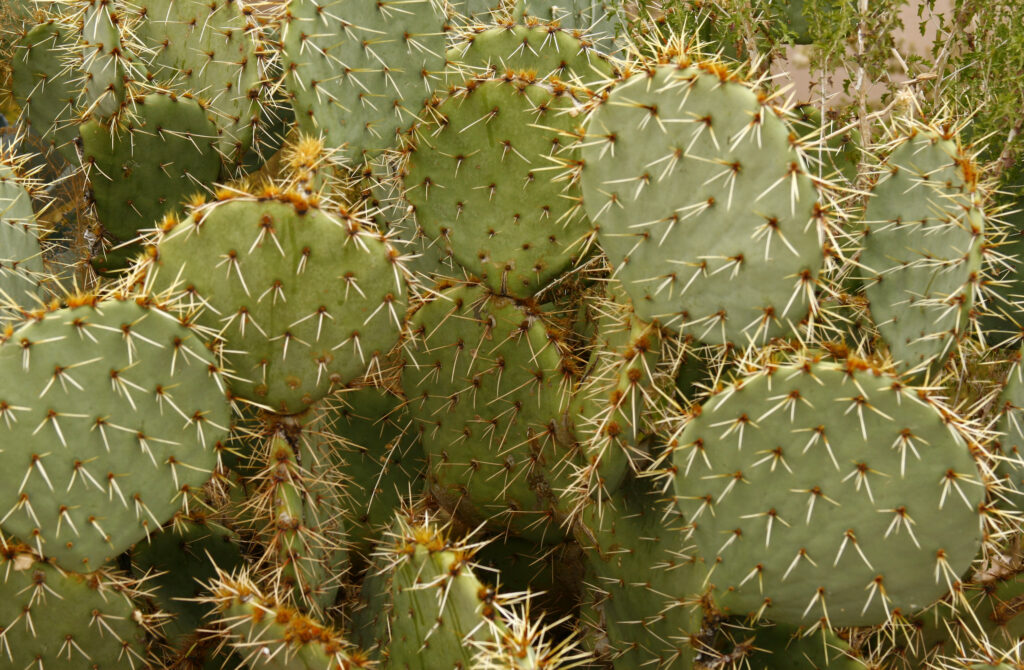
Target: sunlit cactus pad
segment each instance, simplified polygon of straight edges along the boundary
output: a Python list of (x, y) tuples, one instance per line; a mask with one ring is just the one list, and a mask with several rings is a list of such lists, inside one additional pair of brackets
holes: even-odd
[(490, 79), (472, 79), (435, 107), (436, 122), (423, 127), (416, 148), (412, 151), (404, 180), (409, 202), (415, 207), (416, 219), (428, 236), (449, 247), (456, 261), (498, 294), (527, 298), (564, 271), (585, 251), (592, 227), (579, 203), (580, 189), (571, 165), (579, 154), (572, 147), (580, 131), (575, 112), (579, 104), (571, 89), (560, 83), (544, 82), (527, 73), (511, 73)]
[(447, 17), (441, 4), (432, 0), (393, 1), (359, 0), (290, 0), (282, 32), (282, 54), (287, 86), (300, 128), (309, 134), (323, 134), (329, 147), (346, 149), (353, 158), (362, 161), (364, 154), (375, 154), (396, 144), (396, 136), (411, 128), (437, 85), (436, 78), (444, 68)]
[(834, 626), (867, 625), (884, 622), (895, 608), (909, 613), (924, 607), (947, 591), (977, 555), (983, 537), (979, 508), (985, 496), (981, 475), (964, 438), (937, 403), (862, 361), (831, 362), (809, 359), (743, 376), (709, 400), (681, 433), (675, 454), (676, 494), (684, 515), (695, 524), (694, 541), (708, 565), (713, 598), (724, 610), (738, 614), (756, 613), (776, 622), (809, 625), (824, 618)]
[(213, 444), (228, 433), (228, 402), (212, 357), (193, 330), (161, 310), (125, 299), (109, 299), (43, 313), (0, 340), (0, 378), (21, 380), (0, 388), (0, 498), (2, 528), (66, 568), (85, 572), (97, 568), (161, 526), (210, 478), (217, 459)]
[(172, 223), (157, 236), (157, 256), (151, 268), (151, 285), (180, 298), (180, 308), (206, 307), (200, 319), (226, 340), (226, 358), (234, 373), (231, 385), (234, 394), (286, 413), (301, 412), (330, 391), (332, 385), (344, 385), (374, 370), (373, 365), (396, 344), (406, 307), (406, 287), (397, 253), (382, 236), (356, 219), (316, 207), (316, 202), (294, 193), (276, 194), (272, 191), (264, 195), (226, 194), (228, 199), (199, 207), (180, 223)]
[(823, 262), (817, 191), (781, 110), (724, 64), (709, 61), (693, 62), (683, 55), (674, 63), (639, 69), (617, 84), (591, 115), (583, 150), (582, 184), (585, 209), (598, 228), (598, 238), (642, 318), (658, 321), (674, 330), (712, 343), (733, 342), (744, 346), (797, 330), (813, 301), (815, 280)]
[(115, 670), (145, 667), (147, 662), (146, 643), (147, 630), (141, 625), (142, 615), (130, 596), (131, 584), (128, 580), (104, 573), (82, 574), (62, 571), (38, 558), (25, 545), (7, 545), (0, 548), (0, 646), (4, 665), (11, 668), (88, 668), (92, 670)]

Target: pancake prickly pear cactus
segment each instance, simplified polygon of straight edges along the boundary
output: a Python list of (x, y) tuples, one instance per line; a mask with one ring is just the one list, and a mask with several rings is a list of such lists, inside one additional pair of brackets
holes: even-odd
[[(0, 1), (0, 137), (0, 669), (30, 670), (1019, 670), (1024, 667), (1024, 348), (1024, 124), (1024, 4), (993, 1), (918, 4), (919, 15), (894, 2), (430, 0), (64, 0), (27, 3)], [(936, 37), (922, 52), (906, 46), (918, 29)]]

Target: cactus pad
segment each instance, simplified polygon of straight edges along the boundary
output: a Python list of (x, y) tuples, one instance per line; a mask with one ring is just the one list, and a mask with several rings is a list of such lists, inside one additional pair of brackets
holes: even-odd
[(298, 194), (269, 191), (265, 197), (240, 195), (196, 209), (187, 219), (158, 234), (158, 255), (152, 268), (154, 285), (181, 295), (184, 306), (205, 305), (208, 309), (201, 318), (228, 342), (225, 356), (238, 378), (231, 381), (233, 393), (285, 413), (298, 413), (327, 394), (333, 385), (344, 385), (364, 375), (397, 341), (406, 307), (406, 285), (396, 251), (378, 234), (366, 228), (355, 218), (341, 219)]
[(569, 364), (557, 331), (548, 327), (538, 313), (507, 298), (492, 296), (479, 287), (454, 287), (419, 309), (411, 318), (412, 341), (406, 346), (407, 361), (401, 381), (409, 400), (407, 406), (423, 434), (422, 439), (428, 462), (428, 480), (433, 493), (445, 507), (473, 526), (483, 521), (500, 530), (508, 530), (536, 541), (558, 542), (565, 535), (560, 526), (565, 511), (558, 492), (567, 487), (574, 453), (574, 439), (564, 417), (567, 394), (564, 377)]
[(817, 275), (824, 261), (819, 235), (818, 194), (782, 112), (722, 64), (706, 61), (692, 65), (684, 54), (675, 63), (637, 72), (615, 86), (589, 119), (582, 177), (584, 203), (591, 220), (599, 223), (598, 238), (641, 317), (711, 343), (733, 342), (744, 345), (794, 331), (810, 309)]
[(437, 125), (425, 127), (411, 156), (404, 182), (418, 223), (430, 237), (446, 242), (458, 262), (498, 294), (528, 298), (572, 264), (584, 252), (592, 228), (579, 203), (579, 188), (571, 170), (563, 171), (558, 161), (571, 161), (576, 152), (561, 149), (575, 142), (577, 121), (571, 113), (577, 104), (565, 85), (537, 82), (527, 75), (510, 74), (500, 78), (469, 81), (436, 107)]
[(872, 317), (896, 361), (909, 370), (924, 367), (940, 368), (965, 324), (975, 294), (973, 283), (979, 280), (985, 219), (973, 159), (965, 154), (954, 134), (915, 127), (888, 156), (865, 212), (865, 239), (860, 261), (865, 268), (866, 293)]
[(429, 0), (381, 1), (371, 0), (290, 0), (282, 37), (286, 82), (300, 129), (309, 134), (326, 136), (327, 145), (334, 148), (347, 147), (353, 157), (361, 161), (365, 154), (375, 154), (396, 144), (396, 135), (406, 131), (413, 125), (425, 102), (430, 99), (438, 76), (445, 66), (446, 18), (439, 3)]
[(134, 100), (134, 105), (107, 122), (91, 121), (80, 127), (84, 163), (88, 169), (99, 218), (106, 229), (121, 240), (133, 239), (140, 229), (154, 227), (167, 211), (181, 211), (183, 200), (213, 183), (220, 171), (220, 157), (213, 145), (216, 141), (216, 130), (198, 101), (182, 96), (155, 93)]
[(980, 507), (986, 493), (978, 469), (961, 434), (936, 401), (905, 386), (897, 378), (852, 358), (842, 364), (811, 358), (788, 365), (776, 365), (741, 379), (713, 396), (683, 429), (675, 455), (676, 491), (681, 510), (695, 526), (694, 538), (700, 555), (707, 561), (715, 600), (726, 611), (738, 614), (756, 613), (779, 623), (809, 624), (824, 620), (834, 626), (867, 625), (884, 622), (892, 610), (917, 611), (944, 594), (976, 557), (982, 541)]
[(159, 528), (181, 505), (184, 497), (210, 479), (217, 457), (212, 445), (227, 434), (228, 406), (212, 357), (192, 330), (156, 308), (125, 300), (113, 299), (47, 312), (0, 340), (0, 378), (21, 380), (18, 384), (4, 386), (0, 392), (0, 500), (2, 527), (66, 568), (84, 572), (93, 569)]
[(0, 654), (9, 668), (89, 668), (93, 670), (114, 670), (146, 666), (145, 630), (139, 623), (141, 615), (129, 596), (125, 581), (102, 573), (85, 575), (62, 571), (34, 556), (26, 546), (4, 545), (0, 553)]

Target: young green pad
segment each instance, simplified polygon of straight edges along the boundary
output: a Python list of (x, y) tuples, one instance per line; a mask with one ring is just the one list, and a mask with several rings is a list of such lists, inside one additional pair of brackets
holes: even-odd
[(816, 278), (823, 263), (817, 190), (806, 167), (804, 156), (780, 110), (721, 63), (702, 61), (692, 64), (685, 53), (672, 63), (636, 72), (617, 84), (591, 115), (584, 145), (582, 179), (584, 205), (592, 221), (599, 222), (598, 239), (635, 305), (638, 317), (658, 321), (675, 331), (711, 343), (733, 342), (741, 346), (794, 332), (811, 307)]
[(7, 531), (67, 568), (83, 572), (94, 569), (157, 529), (180, 508), (183, 498), (207, 482), (218, 457), (212, 445), (226, 435), (230, 408), (212, 357), (193, 330), (159, 309), (119, 298), (46, 312), (0, 340), (0, 378), (20, 380), (0, 388), (0, 524)]
[(584, 252), (593, 227), (581, 208), (579, 187), (570, 165), (578, 152), (562, 149), (573, 144), (579, 132), (573, 112), (578, 104), (569, 89), (562, 84), (539, 82), (524, 72), (492, 79), (472, 80), (440, 103), (435, 110), (436, 125), (423, 127), (417, 147), (412, 151), (404, 181), (409, 202), (414, 206), (417, 222), (430, 237), (448, 244), (456, 261), (497, 293), (526, 299), (569, 268)]
[(892, 611), (915, 612), (944, 594), (977, 556), (982, 540), (980, 506), (986, 494), (977, 465), (949, 413), (929, 397), (905, 386), (898, 378), (853, 359), (840, 363), (809, 358), (789, 364), (778, 364), (742, 378), (715, 394), (682, 430), (674, 456), (678, 505), (694, 527), (694, 542), (707, 563), (715, 602), (726, 614), (757, 614), (776, 622), (802, 626), (823, 620), (835, 627), (884, 623)]
[(286, 13), (282, 37), (282, 54), (287, 86), (301, 131), (325, 137), (328, 147), (346, 148), (357, 161), (397, 145), (397, 137), (413, 126), (426, 101), (431, 97), (445, 63), (447, 18), (440, 3), (430, 0), (290, 0)]
[(220, 158), (215, 148), (216, 130), (202, 106), (195, 99), (171, 94), (154, 93), (137, 99), (119, 115), (106, 122), (94, 120), (82, 125), (80, 129), (84, 164), (88, 170), (92, 191), (100, 221), (109, 232), (121, 240), (131, 240), (141, 229), (154, 227), (166, 213), (180, 211), (187, 197), (210, 186), (220, 173)]
[(147, 667), (146, 630), (139, 622), (140, 613), (130, 597), (124, 578), (98, 572), (86, 575), (62, 571), (36, 557), (27, 546), (5, 545), (0, 550), (0, 655), (6, 668), (87, 668), (91, 670), (117, 670)]
[(207, 309), (199, 319), (217, 330), (226, 343), (225, 358), (237, 376), (230, 381), (233, 394), (285, 413), (299, 413), (330, 392), (333, 385), (345, 385), (375, 369), (379, 358), (396, 344), (406, 308), (406, 287), (403, 270), (390, 243), (354, 218), (342, 219), (296, 193), (276, 195), (269, 191), (266, 197), (241, 195), (196, 209), (188, 218), (156, 236), (157, 255), (146, 281), (181, 298), (183, 307), (204, 305)]

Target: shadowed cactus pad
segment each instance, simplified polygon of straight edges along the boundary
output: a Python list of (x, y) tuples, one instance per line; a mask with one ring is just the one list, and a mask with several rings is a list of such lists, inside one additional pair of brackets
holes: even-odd
[(126, 300), (109, 300), (48, 312), (0, 340), (0, 378), (21, 380), (0, 390), (0, 524), (7, 531), (67, 568), (84, 572), (97, 567), (157, 529), (181, 506), (184, 497), (210, 479), (217, 457), (213, 445), (227, 434), (229, 407), (211, 355), (193, 331), (167, 313)]
[(825, 618), (834, 626), (869, 625), (884, 622), (893, 609), (915, 612), (944, 594), (976, 557), (982, 540), (980, 508), (986, 489), (965, 441), (936, 402), (861, 361), (849, 360), (845, 364), (809, 359), (795, 364), (774, 366), (741, 379), (715, 394), (682, 430), (674, 457), (678, 504), (695, 527), (694, 538), (699, 553), (708, 564), (714, 599), (721, 608), (735, 614), (757, 613), (778, 623), (810, 624)]
[(78, 132), (73, 113), (78, 90), (73, 81), (73, 76), (64, 66), (61, 60), (62, 52), (68, 49), (70, 40), (67, 32), (57, 22), (47, 22), (34, 27), (18, 42), (13, 60), (13, 71), (12, 91), (18, 104), (26, 111), (29, 122), (35, 132), (58, 149), (68, 161), (77, 161), (73, 144)]
[(733, 342), (743, 345), (792, 332), (809, 311), (817, 274), (823, 263), (817, 191), (805, 167), (805, 159), (779, 109), (722, 64), (707, 61), (694, 64), (683, 56), (675, 63), (636, 72), (617, 84), (591, 115), (583, 151), (582, 188), (587, 215), (598, 225), (598, 239), (635, 305), (638, 316), (711, 343)]
[(139, 39), (145, 47), (152, 50), (151, 71), (160, 81), (169, 81), (174, 90), (189, 91), (207, 101), (218, 131), (217, 147), (228, 163), (239, 162), (252, 143), (259, 121), (259, 103), (264, 74), (261, 68), (259, 30), (249, 8), (232, 0), (150, 0), (141, 8), (146, 20), (139, 22)]
[(180, 296), (182, 307), (206, 306), (200, 320), (217, 330), (226, 343), (225, 357), (237, 377), (230, 385), (236, 395), (285, 413), (298, 413), (328, 393), (334, 384), (344, 385), (367, 373), (396, 343), (406, 308), (406, 284), (396, 252), (385, 239), (342, 211), (335, 215), (298, 194), (241, 196), (197, 208), (189, 217), (157, 235), (158, 255), (151, 269), (153, 286)]
[(220, 157), (213, 145), (217, 138), (216, 129), (199, 102), (187, 97), (155, 93), (135, 100), (133, 106), (107, 122), (91, 121), (80, 127), (84, 163), (88, 171), (99, 218), (106, 229), (121, 240), (133, 239), (140, 229), (155, 227), (166, 212), (180, 210), (186, 198), (212, 184), (220, 170)]
[(40, 294), (39, 283), (44, 277), (43, 252), (29, 194), (13, 169), (7, 165), (0, 164), (0, 322), (4, 321), (5, 307), (19, 306), (26, 309), (38, 308), (37, 299)]
[(473, 526), (486, 520), (490, 526), (539, 541), (557, 542), (565, 536), (560, 524), (567, 510), (558, 493), (569, 485), (576, 442), (565, 419), (569, 392), (564, 376), (570, 365), (557, 330), (545, 322), (538, 312), (511, 299), (494, 296), (477, 286), (448, 289), (412, 315), (410, 325), (414, 337), (407, 345), (402, 384), (409, 399), (407, 406), (420, 431), (428, 463), (428, 479), (433, 494), (449, 510)]

